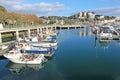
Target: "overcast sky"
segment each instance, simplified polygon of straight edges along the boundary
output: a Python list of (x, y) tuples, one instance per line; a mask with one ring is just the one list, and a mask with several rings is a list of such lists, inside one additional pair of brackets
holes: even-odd
[(31, 14), (36, 14), (38, 16), (69, 16), (74, 14), (75, 13), (83, 11), (94, 11), (98, 14), (106, 15), (111, 16), (120, 16), (120, 0), (0, 0), (0, 5), (4, 6), (9, 12), (15, 12)]

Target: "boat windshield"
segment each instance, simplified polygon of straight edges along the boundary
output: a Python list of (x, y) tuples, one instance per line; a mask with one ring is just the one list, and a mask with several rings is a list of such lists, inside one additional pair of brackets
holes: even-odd
[(15, 54), (15, 52), (9, 52), (9, 54)]
[(103, 33), (110, 33), (112, 32), (108, 30), (104, 30)]
[(102, 32), (103, 33), (113, 33), (109, 30), (101, 30), (100, 33)]
[(40, 42), (31, 42), (31, 44), (40, 44)]
[(108, 27), (101, 27), (101, 29), (111, 29)]

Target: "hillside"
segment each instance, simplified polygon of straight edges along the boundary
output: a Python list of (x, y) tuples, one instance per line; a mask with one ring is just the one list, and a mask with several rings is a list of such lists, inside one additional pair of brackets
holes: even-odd
[(7, 11), (4, 7), (0, 5), (0, 11), (7, 12)]

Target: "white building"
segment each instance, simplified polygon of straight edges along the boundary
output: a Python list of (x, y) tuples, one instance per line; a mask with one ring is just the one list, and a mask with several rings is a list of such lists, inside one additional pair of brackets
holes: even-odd
[(120, 20), (120, 16), (115, 18), (116, 20)]
[(89, 12), (80, 12), (76, 14), (75, 17), (78, 18), (83, 19), (87, 17), (87, 13)]
[(99, 19), (103, 19), (104, 17), (105, 16), (100, 16)]
[(95, 14), (91, 12), (88, 13), (88, 18), (93, 19), (95, 18)]
[(3, 26), (0, 22), (0, 29), (3, 29)]
[(85, 11), (86, 12), (80, 12), (74, 16), (77, 18), (83, 19), (88, 18), (94, 18), (95, 16), (95, 14), (94, 13)]

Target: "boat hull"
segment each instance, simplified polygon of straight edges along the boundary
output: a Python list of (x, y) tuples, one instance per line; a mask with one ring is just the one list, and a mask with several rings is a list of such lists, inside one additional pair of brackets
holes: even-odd
[(20, 53), (16, 54), (4, 54), (3, 56), (8, 59), (12, 62), (14, 63), (25, 64), (40, 64), (44, 62), (44, 58), (45, 59), (43, 54), (37, 54), (37, 57), (35, 56), (36, 54), (34, 54), (34, 57), (29, 54), (25, 54)]

